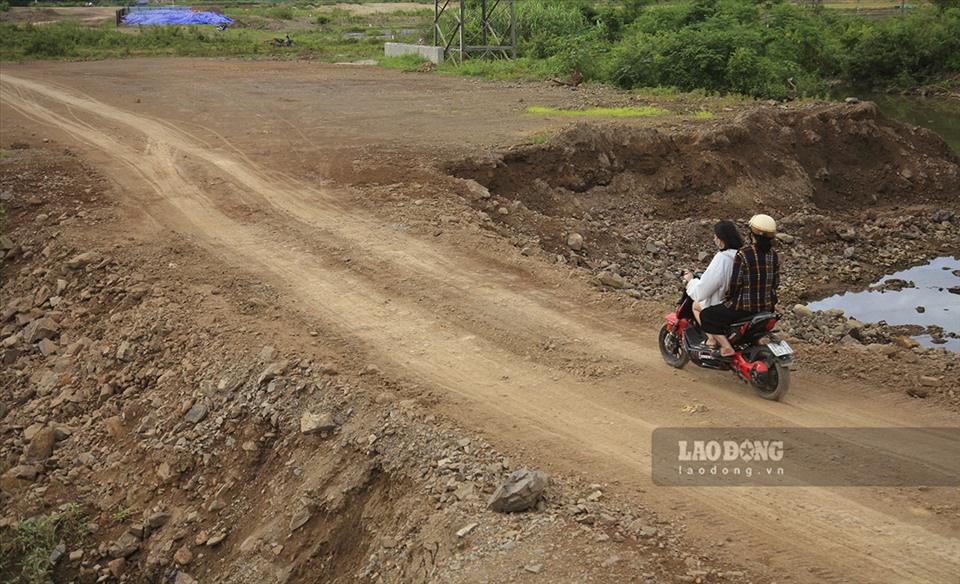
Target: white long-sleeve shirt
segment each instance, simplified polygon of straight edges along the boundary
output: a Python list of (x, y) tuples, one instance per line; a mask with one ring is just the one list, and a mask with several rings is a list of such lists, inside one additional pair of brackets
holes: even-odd
[(732, 273), (736, 250), (727, 249), (721, 251), (716, 254), (701, 277), (690, 280), (686, 286), (687, 294), (694, 300), (700, 302), (701, 307), (705, 308), (722, 302), (723, 297), (727, 290)]

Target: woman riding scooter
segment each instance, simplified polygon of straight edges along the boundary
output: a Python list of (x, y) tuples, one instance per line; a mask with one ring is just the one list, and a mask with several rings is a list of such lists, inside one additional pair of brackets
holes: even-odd
[[(737, 252), (743, 245), (743, 240), (733, 222), (724, 219), (714, 225), (714, 243), (720, 251), (714, 256), (707, 268), (698, 279), (691, 271), (685, 271), (683, 276), (686, 283), (686, 292), (694, 301), (692, 310), (697, 322), (701, 322), (700, 314), (703, 309), (720, 303), (723, 299), (728, 287), (733, 268), (734, 258)], [(715, 342), (710, 345), (716, 346)]]
[(735, 353), (726, 335), (728, 326), (734, 322), (760, 312), (773, 312), (777, 301), (776, 291), (779, 285), (779, 257), (772, 248), (772, 241), (776, 233), (776, 222), (768, 215), (760, 214), (754, 216), (749, 222), (751, 245), (740, 249), (735, 256), (729, 285), (723, 302), (704, 309), (701, 315), (702, 327), (708, 338), (708, 344), (715, 342), (720, 345), (720, 357), (732, 357)]

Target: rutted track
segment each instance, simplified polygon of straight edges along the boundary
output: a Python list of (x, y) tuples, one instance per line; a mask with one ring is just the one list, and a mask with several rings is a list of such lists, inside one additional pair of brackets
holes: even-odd
[[(658, 489), (648, 484), (650, 431), (657, 426), (690, 424), (681, 409), (692, 397), (717, 404), (711, 425), (819, 426), (949, 425), (952, 419), (927, 411), (906, 410), (898, 399), (868, 401), (855, 387), (847, 394), (817, 375), (799, 372), (787, 404), (764, 403), (724, 377), (691, 371), (671, 372), (662, 365), (651, 334), (637, 335), (638, 320), (576, 303), (558, 286), (580, 286), (522, 259), (503, 260), (487, 250), (471, 250), (410, 236), (352, 208), (341, 191), (316, 187), (259, 165), (232, 136), (202, 137), (176, 121), (140, 114), (61, 84), (32, 79), (26, 70), (0, 77), (2, 106), (31, 122), (62, 133), (104, 167), (104, 171), (156, 225), (191, 236), (230, 267), (285, 286), (283, 295), (296, 299), (304, 314), (341, 333), (392, 376), (410, 379), (452, 397), (438, 408), (495, 437), (502, 430), (529, 450), (536, 449), (546, 468), (573, 473), (586, 468), (610, 482), (646, 488), (643, 504), (684, 515), (686, 523), (708, 543), (731, 538), (729, 553), (800, 581), (944, 582), (960, 571), (960, 546), (951, 519), (913, 517), (909, 508), (914, 493), (859, 489)], [(618, 375), (588, 382), (561, 368), (555, 355), (525, 349), (549, 337), (576, 340), (562, 352), (565, 360), (604, 360), (617, 366)], [(228, 181), (232, 199), (253, 202), (268, 212), (253, 222), (235, 220), (227, 210), (234, 201), (202, 187), (214, 175)]]

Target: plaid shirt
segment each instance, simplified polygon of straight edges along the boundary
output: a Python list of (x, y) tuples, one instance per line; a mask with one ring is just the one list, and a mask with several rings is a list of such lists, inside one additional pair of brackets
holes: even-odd
[(776, 291), (779, 285), (779, 260), (777, 254), (772, 249), (761, 257), (755, 245), (739, 249), (734, 260), (733, 270), (724, 303), (729, 308), (753, 313), (773, 311), (777, 301)]

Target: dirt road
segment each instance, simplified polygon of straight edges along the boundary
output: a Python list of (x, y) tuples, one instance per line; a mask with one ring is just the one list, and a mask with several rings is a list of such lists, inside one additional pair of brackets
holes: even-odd
[[(108, 178), (125, 217), (122, 232), (89, 234), (103, 245), (155, 244), (175, 237), (198, 243), (209, 255), (185, 260), (209, 270), (213, 285), (240, 272), (271, 284), (279, 292), (279, 303), (300, 317), (288, 326), (343, 340), (343, 351), (432, 397), (434, 410), (481, 434), (494, 445), (556, 473), (598, 477), (619, 495), (682, 521), (700, 546), (726, 542), (717, 554), (778, 582), (949, 582), (960, 572), (960, 528), (956, 488), (661, 488), (650, 484), (650, 431), (661, 426), (862, 427), (955, 427), (957, 415), (799, 367), (785, 404), (762, 401), (728, 375), (692, 370), (673, 371), (663, 364), (654, 341), (657, 307), (613, 301), (543, 256), (525, 256), (509, 242), (489, 237), (474, 225), (443, 221), (442, 194), (468, 186), (439, 172), (436, 164), (459, 154), (476, 154), (561, 128), (566, 122), (524, 115), (525, 105), (561, 106), (572, 100), (568, 90), (524, 84), (493, 84), (348, 66), (172, 60), (168, 61), (5, 65), (0, 81), (4, 134), (45, 137), (81, 153)], [(392, 223), (385, 209), (401, 206), (424, 211), (419, 224)], [(684, 407), (703, 403), (706, 411), (690, 414)], [(946, 504), (944, 514), (925, 511)]]

